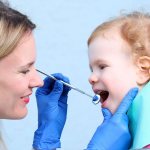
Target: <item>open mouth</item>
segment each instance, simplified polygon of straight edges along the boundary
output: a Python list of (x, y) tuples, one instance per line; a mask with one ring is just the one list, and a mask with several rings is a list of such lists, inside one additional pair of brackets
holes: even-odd
[(108, 98), (109, 94), (109, 92), (107, 91), (101, 91), (99, 94), (101, 98), (100, 99), (101, 103), (102, 103)]

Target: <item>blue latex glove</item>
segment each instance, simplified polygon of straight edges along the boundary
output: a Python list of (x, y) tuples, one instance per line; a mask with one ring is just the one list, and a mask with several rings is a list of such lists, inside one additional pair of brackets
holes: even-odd
[(104, 117), (104, 121), (103, 122), (97, 129), (88, 145), (87, 150), (128, 150), (129, 146), (130, 148), (131, 137), (128, 127), (128, 118), (126, 114), (127, 111), (129, 107), (136, 95), (138, 91), (138, 88), (132, 88), (124, 98), (114, 115), (111, 114), (111, 113), (108, 109), (104, 108), (103, 107), (102, 112)]
[[(59, 81), (55, 81), (48, 77), (44, 80), (44, 86), (37, 89), (36, 94), (37, 103), (38, 111), (38, 129), (35, 131), (33, 144), (33, 148), (37, 150), (50, 150), (52, 149), (61, 147), (60, 139), (62, 131), (63, 130), (66, 119), (67, 111), (67, 96), (70, 89)], [(58, 79), (63, 81), (69, 83), (69, 79), (65, 77), (61, 74), (54, 74), (53, 76)]]

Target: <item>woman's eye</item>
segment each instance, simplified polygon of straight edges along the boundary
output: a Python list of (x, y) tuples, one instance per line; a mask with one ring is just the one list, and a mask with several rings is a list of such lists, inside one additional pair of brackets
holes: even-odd
[(24, 70), (22, 71), (21, 72), (21, 73), (26, 74), (31, 70)]

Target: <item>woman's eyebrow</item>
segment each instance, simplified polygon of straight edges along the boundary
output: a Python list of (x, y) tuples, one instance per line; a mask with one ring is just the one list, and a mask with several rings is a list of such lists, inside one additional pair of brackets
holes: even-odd
[(22, 68), (26, 68), (32, 66), (35, 62), (36, 61), (31, 61), (33, 62), (30, 62), (25, 65), (19, 66)]

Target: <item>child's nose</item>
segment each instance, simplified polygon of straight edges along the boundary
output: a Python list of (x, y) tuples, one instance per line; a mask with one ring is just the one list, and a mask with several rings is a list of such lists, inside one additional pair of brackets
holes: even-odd
[(89, 78), (89, 83), (92, 85), (98, 81), (98, 80), (97, 76), (93, 73), (92, 73)]

